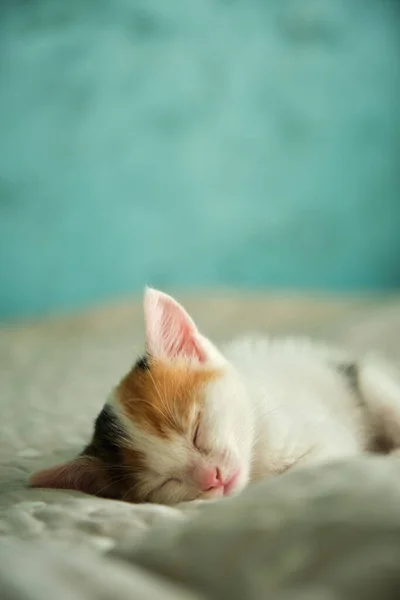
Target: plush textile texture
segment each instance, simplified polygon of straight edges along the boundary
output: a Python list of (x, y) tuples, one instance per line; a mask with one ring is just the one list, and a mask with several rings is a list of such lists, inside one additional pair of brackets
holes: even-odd
[[(0, 585), (3, 600), (98, 599), (168, 599), (243, 598), (312, 599), (396, 598), (400, 592), (398, 557), (400, 553), (400, 465), (396, 459), (380, 458), (360, 460), (316, 468), (301, 469), (248, 488), (241, 496), (216, 502), (194, 503), (171, 508), (154, 505), (133, 505), (86, 496), (74, 492), (30, 489), (26, 485), (29, 472), (75, 454), (86, 441), (94, 417), (101, 407), (110, 386), (139, 355), (143, 336), (140, 306), (134, 303), (93, 311), (87, 314), (0, 329), (0, 378)], [(400, 362), (400, 301), (396, 299), (353, 300), (268, 298), (248, 297), (182, 299), (204, 332), (221, 341), (237, 332), (255, 330), (276, 333), (305, 333), (343, 343), (357, 352), (374, 347)]]

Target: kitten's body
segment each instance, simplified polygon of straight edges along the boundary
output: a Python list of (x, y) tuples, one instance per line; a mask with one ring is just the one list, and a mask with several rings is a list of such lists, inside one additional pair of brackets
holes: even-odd
[(372, 445), (371, 428), (357, 387), (346, 372), (347, 365), (354, 365), (346, 355), (307, 340), (285, 339), (248, 339), (235, 341), (224, 349), (224, 354), (241, 374), (248, 393), (249, 407), (254, 413), (254, 432), (251, 480), (256, 480), (271, 474), (279, 473), (296, 464), (309, 461), (324, 460), (354, 454), (363, 451)]
[(144, 304), (146, 327), (146, 354), (118, 384), (97, 420), (92, 440), (79, 457), (69, 463), (35, 474), (30, 482), (37, 486), (67, 488), (133, 501), (171, 503), (198, 498), (215, 498), (238, 492), (249, 483), (307, 462), (325, 461), (372, 451), (397, 449), (400, 445), (400, 384), (384, 365), (370, 359), (355, 359), (345, 353), (307, 340), (251, 339), (233, 341), (220, 351), (200, 333), (183, 308), (170, 297), (154, 290), (147, 290)]

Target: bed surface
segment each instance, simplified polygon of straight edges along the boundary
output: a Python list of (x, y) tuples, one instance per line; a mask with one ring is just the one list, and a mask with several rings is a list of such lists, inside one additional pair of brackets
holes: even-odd
[[(318, 468), (302, 469), (248, 488), (240, 497), (212, 503), (193, 503), (173, 508), (150, 505), (133, 505), (81, 495), (73, 492), (29, 489), (26, 484), (29, 473), (35, 470), (76, 454), (87, 441), (93, 419), (100, 409), (110, 388), (139, 355), (143, 341), (141, 304), (133, 301), (73, 316), (53, 318), (28, 324), (0, 326), (0, 586), (3, 600), (20, 599), (26, 600), (109, 598), (118, 599), (263, 598), (400, 598), (400, 574), (397, 566), (400, 554), (400, 467), (395, 459), (366, 459)], [(246, 331), (305, 334), (338, 342), (357, 351), (375, 349), (400, 362), (400, 299), (395, 297), (364, 299), (302, 298), (231, 295), (224, 297), (206, 295), (196, 298), (180, 298), (204, 332), (219, 342)]]

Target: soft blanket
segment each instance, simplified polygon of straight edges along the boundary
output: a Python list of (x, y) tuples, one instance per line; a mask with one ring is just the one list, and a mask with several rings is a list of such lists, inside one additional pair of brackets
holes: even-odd
[[(28, 489), (26, 480), (31, 471), (73, 455), (85, 444), (93, 420), (110, 388), (139, 354), (143, 336), (140, 305), (133, 302), (98, 310), (86, 314), (0, 328), (0, 593), (2, 600), (158, 599), (243, 598), (311, 599), (360, 598), (400, 598), (400, 465), (397, 459), (369, 458), (315, 468), (302, 468), (247, 488), (239, 497), (215, 502), (197, 502), (172, 508), (154, 505), (134, 505), (86, 496), (74, 492)], [(374, 348), (400, 361), (400, 302), (398, 298), (344, 299), (281, 298), (261, 296), (183, 298), (204, 332), (218, 341), (244, 331), (307, 334), (341, 343), (357, 351)]]

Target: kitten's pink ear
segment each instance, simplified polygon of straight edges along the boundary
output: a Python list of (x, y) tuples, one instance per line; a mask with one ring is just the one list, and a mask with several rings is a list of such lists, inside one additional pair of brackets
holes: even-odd
[(144, 311), (146, 331), (146, 348), (149, 354), (157, 358), (193, 358), (200, 362), (206, 362), (206, 353), (202, 346), (197, 327), (183, 307), (171, 297), (157, 290), (147, 288), (144, 297)]
[(98, 495), (107, 485), (101, 464), (96, 458), (86, 457), (83, 456), (66, 463), (45, 469), (36, 473), (31, 476), (29, 482), (32, 487), (63, 489), (74, 490), (93, 495)]

